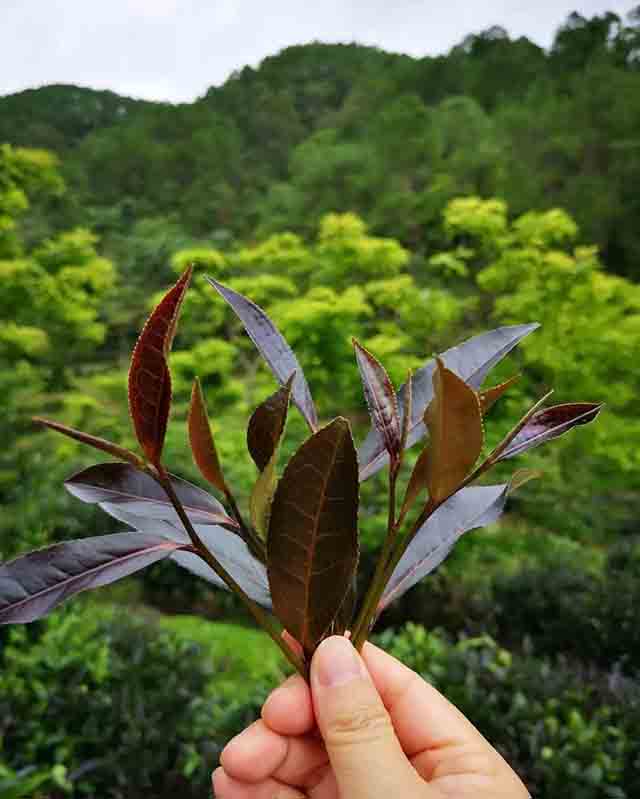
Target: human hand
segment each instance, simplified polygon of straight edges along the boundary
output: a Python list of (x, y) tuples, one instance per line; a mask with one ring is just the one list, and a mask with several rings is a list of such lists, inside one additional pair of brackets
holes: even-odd
[(270, 695), (262, 709), (262, 718), (233, 739), (222, 752), (220, 768), (213, 775), (214, 796), (218, 799), (375, 799), (390, 797), (397, 799), (526, 799), (530, 796), (517, 775), (462, 714), (428, 683), (388, 654), (367, 642), (360, 657), (347, 638), (335, 636), (325, 640), (318, 648), (311, 666), (310, 686), (299, 676), (292, 677)]

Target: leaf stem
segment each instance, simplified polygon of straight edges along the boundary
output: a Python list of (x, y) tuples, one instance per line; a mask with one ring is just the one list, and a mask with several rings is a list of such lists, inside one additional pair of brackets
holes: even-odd
[(295, 669), (306, 679), (308, 675), (307, 665), (293, 651), (285, 642), (269, 616), (259, 605), (252, 600), (203, 543), (188, 517), (174, 489), (169, 476), (165, 469), (161, 467), (156, 474), (151, 473), (166, 493), (182, 523), (197, 553), (244, 603), (258, 624), (266, 631)]
[(389, 475), (389, 488), (387, 534), (382, 551), (378, 560), (375, 572), (355, 623), (351, 638), (355, 647), (360, 650), (365, 642), (369, 629), (369, 625), (375, 611), (378, 593), (384, 589), (384, 576), (386, 572), (387, 563), (393, 552), (398, 533), (398, 525), (396, 521), (396, 485), (400, 462), (392, 464)]
[[(549, 392), (536, 403), (493, 450), (454, 490), (437, 502), (429, 499), (420, 515), (416, 519), (409, 533), (399, 541), (393, 553), (389, 555), (389, 543), (393, 544), (397, 538), (397, 531), (404, 518), (401, 514), (393, 532), (388, 535), (382, 555), (378, 562), (375, 574), (364, 601), (354, 628), (352, 639), (355, 647), (360, 649), (363, 645), (386, 585), (409, 545), (432, 514), (453, 495), (470, 484), (494, 466), (511, 441), (553, 392)], [(390, 476), (390, 489), (393, 482)], [(393, 501), (390, 495), (390, 508)], [(394, 501), (395, 499), (395, 482), (394, 487)]]
[(263, 564), (266, 563), (266, 547), (264, 543), (245, 522), (235, 499), (230, 489), (226, 485), (225, 490), (225, 496), (233, 514), (241, 529), (244, 539), (252, 552)]

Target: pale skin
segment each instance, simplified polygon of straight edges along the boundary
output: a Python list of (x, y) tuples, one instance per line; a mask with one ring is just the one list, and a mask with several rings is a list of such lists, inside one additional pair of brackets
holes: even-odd
[(321, 643), (311, 664), (310, 686), (299, 676), (291, 677), (271, 694), (263, 706), (261, 718), (228, 743), (221, 756), (221, 767), (213, 773), (213, 788), (216, 799), (412, 799), (529, 799), (528, 791), (513, 770), (475, 728), (447, 699), (409, 668), (368, 642), (359, 656), (347, 638), (334, 636)]

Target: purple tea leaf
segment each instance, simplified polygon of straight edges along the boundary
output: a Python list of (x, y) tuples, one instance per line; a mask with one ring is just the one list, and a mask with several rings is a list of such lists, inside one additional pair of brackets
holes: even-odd
[(407, 548), (388, 582), (378, 607), (378, 613), (431, 572), (445, 559), (458, 539), (467, 531), (490, 524), (497, 520), (503, 511), (509, 487), (508, 483), (494, 486), (471, 486), (462, 489), (448, 499), (436, 509), (419, 530)]
[(402, 435), (398, 410), (398, 404), (395, 391), (386, 371), (377, 359), (354, 339), (353, 341), (365, 397), (372, 421), (373, 428), (377, 430), (391, 459), (393, 464), (398, 464), (400, 453)]
[[(491, 369), (504, 357), (526, 336), (540, 326), (536, 323), (522, 325), (506, 326), (478, 335), (447, 351), (440, 356), (447, 368), (454, 372), (473, 388), (478, 389)], [(412, 411), (406, 447), (411, 447), (426, 434), (426, 429), (422, 420), (424, 412), (433, 397), (432, 377), (437, 362), (433, 358), (423, 367), (415, 372), (412, 379), (413, 398)], [(388, 458), (382, 438), (376, 429), (372, 427), (358, 452), (360, 467), (360, 479), (364, 481), (381, 469), (386, 463)], [(406, 383), (402, 385), (398, 394), (401, 421), (404, 415)]]
[[(231, 575), (252, 600), (270, 609), (271, 603), (266, 567), (252, 555), (245, 542), (238, 536), (219, 526), (194, 524), (194, 528), (203, 543), (219, 562)], [(144, 534), (159, 534), (176, 542), (189, 543), (190, 539), (179, 522), (143, 518), (127, 512), (119, 505), (110, 511), (113, 517), (137, 531)], [(171, 560), (201, 578), (224, 590), (229, 590), (227, 585), (209, 565), (197, 554), (187, 551), (178, 551), (171, 556)]]
[(508, 459), (564, 434), (576, 426), (586, 424), (594, 420), (604, 405), (595, 403), (566, 403), (539, 410), (531, 418), (527, 423), (518, 433), (502, 453), (498, 460)]
[[(120, 506), (128, 512), (143, 517), (173, 521), (180, 521), (164, 491), (149, 475), (127, 464), (113, 463), (105, 463), (90, 467), (74, 475), (65, 482), (65, 488), (73, 495), (82, 501), (91, 504), (100, 504), (107, 513), (111, 513), (110, 508)], [(218, 524), (237, 528), (237, 523), (225, 514), (225, 510), (221, 503), (211, 495), (194, 485), (177, 477), (171, 476), (172, 484), (192, 523), (217, 525)]]
[(0, 624), (30, 622), (43, 616), (66, 599), (82, 591), (109, 584), (170, 556), (178, 550), (190, 547), (187, 543), (172, 541), (160, 535), (146, 534), (134, 537), (129, 533), (115, 534), (65, 542), (21, 556), (0, 566)]
[(292, 390), (292, 398), (304, 417), (312, 431), (316, 430), (318, 425), (317, 414), (309, 387), (297, 358), (289, 345), (268, 316), (260, 307), (243, 295), (223, 285), (211, 277), (206, 277), (208, 281), (231, 307), (242, 322), (247, 333), (281, 385), (285, 384), (293, 372), (296, 372)]

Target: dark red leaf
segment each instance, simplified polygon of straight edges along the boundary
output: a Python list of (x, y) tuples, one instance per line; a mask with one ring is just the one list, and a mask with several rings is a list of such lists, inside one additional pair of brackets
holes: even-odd
[(231, 307), (242, 322), (248, 334), (278, 380), (283, 385), (294, 371), (296, 375), (292, 390), (292, 397), (313, 432), (317, 427), (317, 415), (310, 390), (301, 367), (293, 351), (275, 325), (261, 308), (244, 296), (223, 285), (211, 277), (206, 278)]
[(429, 442), (425, 452), (424, 469), (431, 502), (440, 503), (454, 492), (469, 473), (480, 455), (483, 443), (482, 417), (477, 393), (455, 373), (445, 367), (438, 357), (436, 370), (433, 376), (434, 396), (423, 416), (429, 432)]
[(129, 406), (137, 438), (149, 461), (159, 467), (171, 402), (171, 381), (167, 360), (175, 332), (180, 308), (191, 278), (192, 270), (190, 266), (164, 297), (149, 317), (133, 350), (129, 375)]
[(250, 418), (247, 431), (247, 443), (250, 454), (259, 470), (263, 471), (267, 466), (277, 448), (284, 429), (295, 375), (292, 374), (281, 388), (259, 405)]
[(358, 507), (358, 475), (356, 454), (348, 422), (339, 418), (317, 432), (303, 444), (289, 462), (279, 483), (272, 506), (268, 539), (268, 576), (276, 615), (293, 637), (300, 642), (309, 658), (338, 614), (352, 583), (358, 559), (357, 517)]
[(521, 377), (517, 374), (500, 384), (479, 392), (479, 397), (482, 413), (484, 416), (490, 409), (515, 382)]
[(354, 339), (353, 341), (357, 362), (361, 377), (365, 397), (372, 421), (373, 426), (379, 433), (391, 460), (392, 469), (398, 464), (401, 444), (401, 430), (397, 400), (394, 388), (384, 368), (377, 359)]
[(429, 453), (427, 445), (420, 454), (412, 470), (403, 501), (399, 518), (400, 525), (416, 500), (422, 492), (426, 492), (429, 474), (428, 470), (429, 466)]
[(63, 434), (81, 443), (86, 444), (138, 467), (143, 465), (142, 460), (134, 453), (116, 444), (104, 439), (83, 432), (54, 421), (38, 417), (34, 417), (34, 422), (45, 426), (50, 429)]
[(501, 454), (498, 460), (502, 460), (516, 456), (525, 451), (562, 435), (576, 426), (586, 424), (594, 420), (602, 408), (602, 404), (590, 403), (567, 403), (540, 410), (535, 413), (513, 439)]
[[(65, 482), (65, 486), (70, 493), (84, 502), (99, 505), (110, 515), (113, 509), (120, 509), (143, 518), (181, 522), (164, 491), (149, 475), (126, 464), (106, 463), (90, 467), (74, 475)], [(173, 475), (171, 479), (175, 491), (193, 524), (216, 525), (221, 524), (237, 529), (237, 523), (227, 515), (221, 503), (205, 491)]]
[(204, 478), (222, 492), (227, 494), (227, 489), (211, 430), (206, 405), (199, 380), (195, 378), (193, 385), (188, 418), (188, 430), (191, 449), (194, 460)]
[[(440, 355), (446, 367), (454, 372), (473, 388), (478, 389), (491, 369), (504, 357), (527, 335), (540, 326), (535, 323), (531, 324), (501, 327), (470, 339)], [(411, 447), (425, 435), (426, 429), (423, 423), (424, 412), (433, 397), (432, 379), (436, 364), (435, 358), (414, 373), (412, 381), (413, 403), (407, 447)], [(360, 479), (365, 480), (381, 469), (389, 459), (382, 438), (376, 429), (372, 428), (359, 450)], [(399, 405), (401, 417), (404, 413), (406, 388), (404, 384), (399, 391)]]
[(188, 545), (169, 540), (159, 535), (132, 535), (128, 533), (115, 534), (61, 543), (17, 558), (0, 566), (0, 624), (30, 622), (43, 616), (66, 599), (82, 591), (112, 583), (169, 556)]

